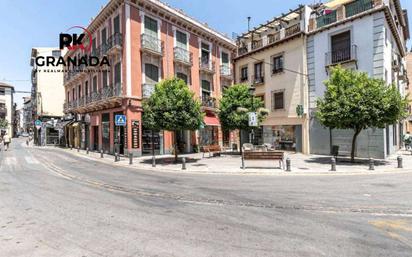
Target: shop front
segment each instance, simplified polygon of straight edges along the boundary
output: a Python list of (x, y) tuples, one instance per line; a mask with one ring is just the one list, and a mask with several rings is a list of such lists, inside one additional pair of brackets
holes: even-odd
[(218, 145), (220, 141), (219, 130), (220, 132), (220, 123), (218, 119), (214, 114), (206, 112), (206, 114), (204, 118), (204, 125), (199, 131), (199, 144), (200, 146), (211, 145)]
[(259, 129), (256, 130), (255, 141), (262, 142), (259, 144), (267, 144), (272, 146), (272, 148), (279, 150), (302, 152), (302, 125), (274, 125), (272, 126), (263, 126)]

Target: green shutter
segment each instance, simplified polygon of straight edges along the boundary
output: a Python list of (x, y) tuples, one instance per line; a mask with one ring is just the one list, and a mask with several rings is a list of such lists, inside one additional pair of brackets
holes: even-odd
[(187, 35), (185, 33), (178, 31), (176, 31), (176, 46), (181, 48), (186, 49), (187, 43)]
[(157, 38), (158, 27), (157, 22), (157, 21), (147, 16), (145, 16), (144, 21), (145, 30), (144, 33)]

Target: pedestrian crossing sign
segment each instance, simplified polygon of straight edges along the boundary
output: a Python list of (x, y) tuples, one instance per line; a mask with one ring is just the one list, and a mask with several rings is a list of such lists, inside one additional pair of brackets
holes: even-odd
[(126, 126), (126, 116), (124, 115), (115, 115), (115, 125), (118, 126)]

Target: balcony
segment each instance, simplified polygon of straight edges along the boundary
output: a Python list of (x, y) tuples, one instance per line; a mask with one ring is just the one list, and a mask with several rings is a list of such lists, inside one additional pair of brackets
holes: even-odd
[(268, 44), (271, 44), (281, 40), (281, 36), (280, 32), (277, 32), (277, 33), (269, 35), (268, 36)]
[(189, 51), (183, 48), (179, 47), (174, 47), (174, 58), (175, 62), (178, 62), (185, 65), (190, 66), (192, 65), (193, 60), (192, 53)]
[(217, 107), (217, 103), (216, 99), (207, 95), (201, 97), (201, 101), (202, 107), (205, 107), (207, 109), (216, 109)]
[(253, 41), (252, 44), (252, 50), (254, 50), (262, 47), (263, 45), (263, 40), (261, 39), (259, 40)]
[(325, 66), (331, 66), (339, 64), (346, 63), (354, 61), (356, 62), (357, 60), (357, 47), (356, 45), (352, 45), (341, 49), (329, 52), (325, 54)]
[(208, 73), (214, 73), (215, 71), (215, 63), (210, 60), (209, 56), (204, 56), (199, 58), (199, 67), (200, 71)]
[(347, 18), (355, 15), (360, 13), (371, 9), (374, 7), (373, 0), (358, 0), (345, 5), (345, 10), (346, 16)]
[(263, 74), (258, 76), (254, 75), (252, 77), (252, 83), (255, 85), (259, 85), (264, 84), (264, 76)]
[(322, 16), (316, 18), (317, 28), (321, 28), (322, 27), (333, 23), (337, 21), (337, 12), (338, 11), (334, 10), (329, 13)]
[(147, 34), (142, 34), (141, 37), (141, 43), (142, 51), (146, 51), (153, 54), (162, 56), (163, 54), (163, 42), (157, 38)]
[(232, 73), (231, 68), (229, 64), (222, 64), (224, 65), (220, 65), (220, 74), (222, 77), (229, 78), (231, 79), (232, 77)]
[(113, 35), (108, 38), (106, 45), (107, 54), (109, 55), (121, 53), (123, 40), (122, 35), (121, 33), (114, 33)]
[(153, 93), (155, 89), (155, 84), (150, 84), (146, 83), (142, 85), (142, 97), (145, 98), (149, 98)]
[(241, 46), (243, 47), (239, 47), (238, 50), (238, 54), (239, 56), (244, 54), (248, 53), (248, 47), (246, 46)]

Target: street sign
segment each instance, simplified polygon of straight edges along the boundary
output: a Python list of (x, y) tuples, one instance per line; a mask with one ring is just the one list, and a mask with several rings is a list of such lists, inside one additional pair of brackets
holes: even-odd
[(252, 127), (257, 127), (258, 125), (257, 115), (256, 112), (251, 112), (247, 113), (249, 114), (249, 126)]
[(115, 125), (118, 126), (126, 126), (126, 116), (124, 115), (115, 115)]
[(42, 124), (41, 120), (36, 120), (35, 123), (35, 127), (38, 129), (40, 129), (42, 125)]

